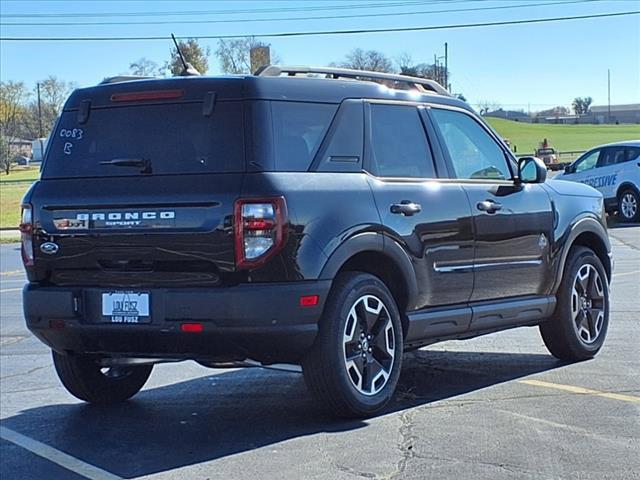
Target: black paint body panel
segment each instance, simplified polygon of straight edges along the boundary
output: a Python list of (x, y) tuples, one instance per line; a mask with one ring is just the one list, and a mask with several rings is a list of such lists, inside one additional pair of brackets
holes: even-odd
[[(463, 110), (485, 124), (465, 103), (449, 97), (390, 90), (368, 82), (250, 76), (143, 80), (76, 90), (69, 99), (64, 110), (84, 115), (83, 108), (110, 108), (113, 93), (184, 89), (183, 102), (202, 102), (214, 91), (217, 101), (243, 101), (245, 165), (238, 172), (189, 175), (133, 175), (129, 172), (102, 178), (44, 179), (34, 184), (23, 200), (33, 206), (35, 267), (27, 269), (30, 284), (23, 293), (28, 327), (50, 346), (59, 351), (150, 355), (169, 358), (229, 359), (258, 358), (266, 362), (298, 361), (312, 343), (334, 278), (353, 256), (366, 252), (386, 258), (400, 273), (407, 300), (403, 318), (408, 349), (447, 338), (459, 338), (539, 322), (551, 314), (569, 248), (575, 241), (586, 242), (600, 255), (610, 277), (612, 267), (601, 194), (585, 185), (557, 181), (526, 185), (513, 180), (495, 182), (452, 179), (448, 159), (428, 112), (431, 104)], [(430, 145), (438, 178), (424, 179), (379, 178), (372, 175), (368, 156), (367, 101), (401, 102), (418, 107)], [(307, 171), (277, 172), (269, 136), (273, 134), (265, 104), (272, 101), (330, 103), (338, 109)], [(239, 198), (285, 197), (288, 212), (286, 246), (265, 264), (251, 269), (238, 269), (235, 264), (234, 203)], [(157, 323), (146, 326), (91, 325), (88, 321), (97, 292), (116, 289), (149, 289), (165, 302), (156, 306), (161, 314)], [(100, 221), (75, 230), (60, 228), (60, 221), (98, 212), (115, 215), (154, 212), (166, 219), (138, 224), (108, 226)], [(175, 331), (177, 322), (191, 320), (204, 321), (207, 335), (197, 339)], [(418, 203), (422, 209), (414, 215), (398, 215), (391, 207), (404, 201)], [(504, 209), (494, 214), (478, 211), (477, 203), (490, 199), (501, 203)], [(320, 295), (319, 306), (303, 311), (298, 301), (301, 295)], [(55, 242), (60, 248), (54, 255), (40, 251), (43, 242)], [(48, 320), (67, 320), (66, 330), (55, 330)], [(516, 160), (496, 136), (513, 167)], [(130, 338), (124, 347), (118, 347), (118, 338)], [(60, 161), (49, 151), (46, 161)], [(238, 340), (249, 333), (250, 342)]]

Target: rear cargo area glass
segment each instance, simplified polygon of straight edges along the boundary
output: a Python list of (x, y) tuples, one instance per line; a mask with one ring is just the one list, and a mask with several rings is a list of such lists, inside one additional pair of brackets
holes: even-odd
[(244, 172), (243, 106), (242, 102), (217, 102), (212, 115), (203, 114), (203, 103), (166, 103), (150, 105), (133, 105), (91, 109), (87, 122), (79, 123), (77, 110), (63, 112), (52, 138), (44, 165), (42, 178), (68, 178), (143, 175), (141, 167), (106, 165), (100, 163), (121, 159), (149, 160), (153, 174), (211, 173)]

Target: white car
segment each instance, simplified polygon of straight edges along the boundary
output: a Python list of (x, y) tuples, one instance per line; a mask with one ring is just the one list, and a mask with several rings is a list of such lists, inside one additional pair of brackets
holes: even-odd
[(608, 213), (618, 212), (619, 218), (630, 223), (640, 221), (640, 140), (636, 140), (600, 146), (588, 151), (570, 165), (566, 167), (564, 173), (556, 175), (554, 179), (579, 182), (589, 185), (598, 190), (604, 195), (605, 207)]

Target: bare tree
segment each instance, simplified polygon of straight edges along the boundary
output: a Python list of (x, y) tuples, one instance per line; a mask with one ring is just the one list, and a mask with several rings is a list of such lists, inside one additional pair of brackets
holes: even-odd
[(39, 137), (40, 133), (40, 121), (39, 116), (41, 112), (42, 133), (45, 137), (49, 134), (69, 95), (76, 87), (74, 83), (61, 80), (54, 76), (51, 76), (39, 82), (40, 86), (41, 108), (39, 112), (37, 100), (37, 86), (30, 96), (31, 101), (25, 105), (25, 115), (21, 122), (20, 131), (23, 136), (31, 139)]
[(347, 68), (359, 70), (365, 70), (379, 72), (390, 73), (394, 72), (393, 64), (392, 61), (381, 52), (376, 50), (365, 50), (358, 48), (356, 48), (346, 55), (345, 59), (342, 61), (337, 63), (337, 65), (343, 68)]
[(492, 100), (482, 100), (477, 103), (478, 110), (481, 115), (501, 109), (501, 105), (497, 102)]
[[(259, 47), (270, 47), (270, 45), (260, 41), (253, 37), (244, 37), (246, 38), (224, 39), (219, 40), (215, 53), (215, 55), (218, 59), (221, 69), (224, 73), (231, 74), (247, 74), (251, 73), (251, 65), (250, 52), (252, 48)], [(271, 63), (275, 64), (280, 63), (280, 59), (277, 54), (271, 51)]]
[(450, 78), (449, 72), (445, 69), (444, 65), (438, 65), (426, 63), (414, 63), (411, 56), (407, 53), (403, 53), (396, 58), (395, 60), (399, 68), (399, 72), (404, 75), (406, 75), (434, 80), (444, 85), (445, 80)]
[(154, 76), (161, 75), (163, 69), (155, 62), (145, 57), (142, 57), (137, 60), (129, 64), (129, 70), (132, 75), (143, 76)]

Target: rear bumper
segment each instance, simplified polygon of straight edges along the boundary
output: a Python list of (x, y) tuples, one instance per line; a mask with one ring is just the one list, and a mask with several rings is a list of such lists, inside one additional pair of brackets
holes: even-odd
[[(23, 292), (23, 307), (27, 326), (43, 343), (60, 352), (138, 357), (178, 358), (217, 361), (253, 359), (266, 363), (297, 362), (314, 342), (325, 301), (332, 281), (304, 282), (268, 284), (246, 284), (225, 288), (144, 289), (150, 296), (151, 324), (122, 324), (102, 323), (101, 306), (101, 294), (107, 290), (96, 288), (41, 287), (34, 284), (25, 285)], [(317, 306), (305, 307), (300, 306), (300, 297), (306, 295), (319, 295)], [(181, 323), (201, 323), (203, 327), (201, 333), (181, 332)]]

